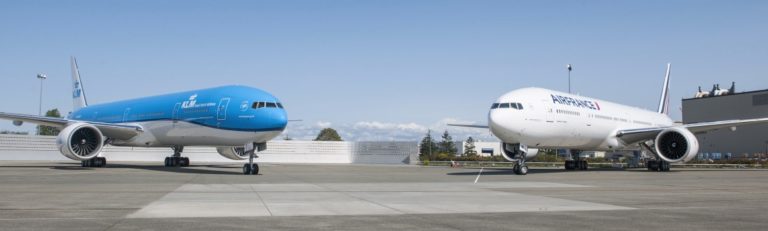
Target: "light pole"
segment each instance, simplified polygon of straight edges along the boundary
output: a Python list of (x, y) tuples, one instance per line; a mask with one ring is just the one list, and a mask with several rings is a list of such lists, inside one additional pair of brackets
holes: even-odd
[(567, 64), (567, 67), (566, 65), (568, 72), (568, 92), (571, 93), (571, 77), (570, 75), (572, 70), (572, 66), (571, 64)]
[(42, 115), (42, 103), (43, 85), (43, 79), (44, 81), (47, 77), (47, 75), (43, 73), (39, 73), (41, 74), (37, 74), (37, 78), (41, 80), (40, 84), (40, 88), (39, 105), (39, 115)]

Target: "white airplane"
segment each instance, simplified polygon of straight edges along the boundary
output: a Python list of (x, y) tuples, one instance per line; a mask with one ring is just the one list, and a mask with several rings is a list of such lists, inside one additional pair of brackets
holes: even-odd
[[(501, 140), (504, 159), (517, 163), (514, 168), (515, 174), (524, 175), (529, 171), (525, 161), (535, 157), (539, 148), (556, 149), (570, 149), (576, 151), (608, 151), (645, 149), (656, 155), (656, 160), (649, 160), (646, 165), (650, 171), (669, 171), (669, 163), (692, 161), (698, 152), (699, 146), (695, 133), (703, 133), (708, 131), (727, 128), (735, 130), (736, 126), (763, 123), (768, 123), (768, 118), (706, 122), (680, 125), (675, 123), (668, 115), (669, 99), (668, 91), (671, 64), (668, 64), (658, 109), (656, 112), (597, 99), (541, 88), (523, 88), (506, 93), (497, 99), (488, 113), (488, 125), (447, 124), (451, 126), (482, 128), (489, 128), (493, 134)], [(587, 162), (574, 155), (576, 160), (567, 160), (564, 167), (568, 170), (587, 170)]]

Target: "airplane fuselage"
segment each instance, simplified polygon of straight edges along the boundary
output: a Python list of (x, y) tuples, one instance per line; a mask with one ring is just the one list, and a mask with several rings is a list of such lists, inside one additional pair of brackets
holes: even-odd
[(103, 123), (139, 125), (145, 130), (140, 135), (126, 139), (111, 137), (111, 144), (118, 146), (139, 146), (154, 147), (177, 146), (239, 146), (252, 142), (260, 143), (273, 139), (285, 129), (287, 122), (287, 115), (279, 100), (267, 92), (254, 88), (242, 86), (225, 86), (219, 87), (154, 96), (89, 106), (73, 112), (68, 118), (72, 120)]
[(610, 102), (541, 88), (524, 88), (509, 92), (499, 97), (488, 114), (489, 127), (494, 135), (506, 143), (523, 143), (532, 148), (562, 148), (584, 150), (597, 150), (606, 151), (626, 148), (629, 144), (625, 144), (615, 137), (616, 131), (626, 129), (672, 126), (675, 122), (666, 115), (651, 111)]

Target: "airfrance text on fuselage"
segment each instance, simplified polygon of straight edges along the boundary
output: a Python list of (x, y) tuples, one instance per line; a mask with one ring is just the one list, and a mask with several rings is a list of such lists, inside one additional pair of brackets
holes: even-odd
[(586, 108), (594, 110), (600, 110), (600, 107), (597, 102), (595, 102), (587, 100), (583, 100), (575, 99), (571, 97), (556, 95), (551, 94), (552, 99), (554, 103), (566, 105), (579, 107)]

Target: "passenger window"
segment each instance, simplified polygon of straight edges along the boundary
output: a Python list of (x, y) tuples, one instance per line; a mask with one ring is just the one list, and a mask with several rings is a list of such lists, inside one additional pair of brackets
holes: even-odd
[(517, 103), (518, 108), (517, 106), (517, 108), (520, 110), (524, 109), (523, 108), (523, 105), (519, 103)]
[(510, 106), (510, 104), (508, 103), (501, 103), (499, 106), (499, 108), (509, 108)]
[(496, 103), (492, 104), (492, 105), (491, 109), (495, 109), (499, 107), (499, 103)]
[(276, 108), (276, 104), (272, 102), (267, 102), (266, 105), (266, 107), (271, 108)]
[(283, 108), (284, 108), (282, 104), (281, 103), (277, 103), (277, 107), (282, 109)]

